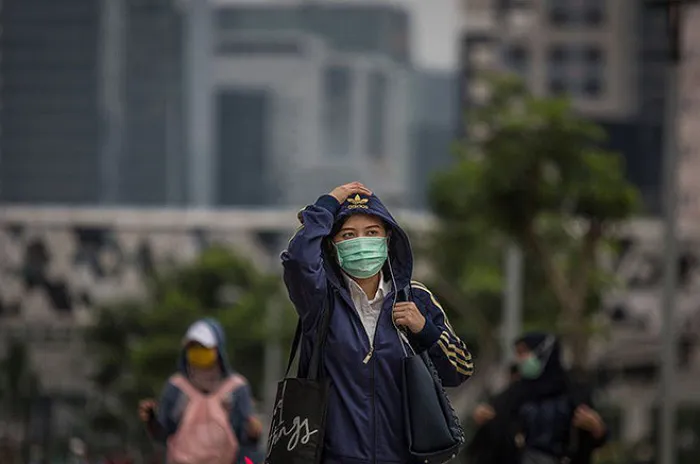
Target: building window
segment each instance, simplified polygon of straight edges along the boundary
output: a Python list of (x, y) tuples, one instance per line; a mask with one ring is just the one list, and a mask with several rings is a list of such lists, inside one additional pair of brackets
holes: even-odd
[(505, 61), (508, 69), (524, 78), (527, 77), (529, 69), (530, 57), (529, 50), (523, 46), (516, 45), (508, 47), (505, 53)]
[(560, 45), (556, 45), (550, 48), (548, 56), (548, 69), (549, 89), (550, 93), (557, 95), (568, 92), (569, 79), (568, 72), (572, 62), (571, 49)]
[(303, 51), (302, 46), (297, 43), (274, 41), (254, 41), (228, 40), (224, 37), (217, 45), (217, 54), (224, 55), (301, 55)]
[(605, 0), (548, 0), (548, 10), (550, 22), (557, 26), (582, 26), (593, 27), (601, 25), (605, 19), (606, 6), (609, 2)]
[(368, 79), (366, 131), (367, 136), (366, 143), (366, 150), (370, 157), (375, 158), (382, 158), (386, 153), (386, 122), (388, 114), (388, 101), (389, 97), (388, 92), (388, 79), (384, 73), (378, 71), (374, 71), (369, 73)]
[(351, 150), (352, 118), (352, 72), (347, 66), (330, 66), (324, 72), (324, 89), (323, 102), (324, 106), (323, 117), (325, 143), (324, 144), (326, 155), (340, 157), (349, 155)]
[(566, 81), (562, 79), (550, 79), (549, 86), (549, 90), (551, 94), (556, 95), (562, 95), (568, 93), (567, 85)]
[(584, 45), (584, 46), (557, 44), (550, 48), (548, 56), (548, 84), (549, 92), (556, 95), (561, 94), (569, 94), (575, 97), (593, 99), (599, 98), (605, 92), (605, 64), (604, 51), (596, 45)]
[(581, 55), (582, 68), (581, 72), (583, 76), (581, 84), (581, 92), (583, 96), (595, 98), (601, 95), (603, 91), (604, 74), (604, 61), (603, 52), (599, 46), (587, 45), (581, 51)]

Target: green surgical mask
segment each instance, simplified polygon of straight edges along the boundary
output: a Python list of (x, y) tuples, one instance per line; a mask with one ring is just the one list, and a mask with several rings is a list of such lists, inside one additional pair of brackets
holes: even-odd
[(539, 377), (542, 373), (543, 366), (541, 361), (536, 355), (532, 354), (523, 360), (518, 363), (519, 372), (523, 378), (528, 379), (535, 379)]
[(335, 244), (340, 267), (350, 276), (360, 279), (365, 279), (378, 274), (386, 261), (388, 257), (388, 243), (386, 237), (360, 237), (339, 242)]

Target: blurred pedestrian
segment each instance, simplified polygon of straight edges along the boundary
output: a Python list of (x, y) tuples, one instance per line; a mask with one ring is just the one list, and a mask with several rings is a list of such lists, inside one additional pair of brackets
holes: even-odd
[(246, 429), (246, 435), (241, 442), (241, 455), (245, 458), (247, 458), (251, 461), (244, 464), (263, 464), (264, 460), (264, 454), (260, 448), (261, 443), (260, 442), (263, 432), (263, 425), (257, 411), (256, 403), (253, 399), (252, 403), (253, 407)]
[(477, 429), (466, 450), (467, 462), (471, 464), (516, 464), (519, 459), (519, 445), (522, 439), (517, 424), (509, 421), (509, 417), (504, 414), (497, 416), (494, 409), (504, 402), (509, 387), (520, 379), (519, 369), (517, 363), (512, 363), (509, 367), (509, 375), (508, 384), (502, 392), (494, 396), (489, 402), (480, 404), (475, 408), (472, 417)]
[[(403, 427), (402, 368), (406, 347), (402, 346), (404, 335), (416, 352), (427, 352), (444, 385), (450, 387), (458, 386), (472, 375), (473, 367), (470, 351), (453, 331), (442, 308), (430, 291), (421, 284), (412, 281), (413, 255), (407, 235), (376, 196), (358, 181), (335, 188), (299, 213), (302, 225), (283, 254), (284, 278), (290, 297), (301, 319), (304, 337), (302, 345), (301, 370), (308, 369), (314, 338), (325, 307), (330, 311), (330, 329), (324, 351), (325, 371), (331, 383), (325, 434), (324, 464), (367, 464), (380, 462), (398, 464), (413, 462)], [(399, 293), (405, 295), (408, 290), (407, 300), (397, 301)]]
[(227, 359), (223, 329), (218, 322), (212, 319), (203, 319), (191, 325), (183, 340), (183, 346), (178, 364), (178, 373), (170, 378), (158, 403), (151, 399), (141, 400), (139, 407), (139, 415), (153, 438), (167, 444), (166, 459), (169, 464), (230, 464), (234, 462), (244, 463), (244, 458), (239, 452), (241, 443), (245, 442), (252, 413), (250, 389), (245, 379), (231, 370)]
[(520, 378), (488, 406), (481, 407), (475, 414), (475, 419), (483, 425), (493, 421), (503, 427), (507, 426), (509, 435), (515, 430), (517, 450), (521, 464), (557, 464), (566, 459), (573, 464), (588, 464), (595, 449), (603, 445), (607, 438), (607, 431), (604, 423), (592, 406), (590, 394), (571, 382), (561, 363), (560, 344), (555, 335), (543, 333), (527, 333), (516, 342), (515, 349)]

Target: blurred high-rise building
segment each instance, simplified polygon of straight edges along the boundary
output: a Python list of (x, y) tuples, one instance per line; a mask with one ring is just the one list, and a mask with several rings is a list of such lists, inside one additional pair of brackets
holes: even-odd
[(215, 80), (218, 123), (219, 201), (223, 204), (303, 204), (334, 185), (353, 179), (362, 179), (395, 206), (405, 201), (409, 174), (408, 115), (410, 74), (408, 48), (408, 19), (404, 10), (382, 5), (360, 6), (334, 3), (237, 5), (230, 0), (216, 13), (217, 34)]
[(700, 187), (697, 178), (697, 174), (700, 169), (700, 5), (686, 5), (684, 12), (683, 45), (683, 60), (681, 64), (680, 83), (680, 94), (678, 124), (680, 160), (679, 175), (679, 214), (681, 218), (696, 227), (700, 222)]
[(5, 0), (0, 11), (1, 88), (0, 200), (17, 203), (86, 203), (160, 205), (258, 206), (303, 203), (337, 183), (360, 177), (396, 205), (405, 200), (409, 172), (408, 133), (409, 76), (408, 17), (402, 9), (385, 5), (263, 3), (256, 5), (229, 0), (213, 2), (203, 11), (200, 2), (165, 0), (61, 0)]
[(5, 0), (0, 10), (0, 54), (2, 58), (0, 69), (2, 107), (0, 111), (0, 199), (7, 202), (75, 204), (104, 203), (160, 204), (166, 201), (169, 189), (177, 189), (179, 158), (181, 146), (181, 27), (178, 13), (170, 0), (151, 0), (144, 2), (129, 0), (96, 1), (92, 0)]
[(184, 113), (186, 89), (183, 51), (185, 36), (183, 10), (173, 0), (102, 0), (101, 43), (100, 55), (103, 71), (99, 81), (106, 87), (102, 95), (102, 108), (105, 125), (101, 148), (102, 182), (100, 186), (101, 200), (110, 203), (141, 205), (182, 205), (187, 199), (185, 181), (187, 148)]
[(453, 72), (435, 71), (416, 69), (413, 74), (412, 87), (411, 137), (410, 142), (412, 156), (411, 173), (410, 178), (414, 196), (413, 205), (423, 209), (428, 207), (428, 195), (430, 183), (435, 173), (448, 167), (453, 158), (451, 150), (460, 116), (459, 92), (457, 75)]
[(535, 94), (544, 95), (568, 94), (580, 112), (602, 124), (610, 134), (609, 147), (624, 153), (628, 176), (641, 189), (648, 211), (657, 212), (659, 205), (664, 89), (664, 14), (644, 2), (592, 0), (555, 0), (546, 2), (518, 0), (464, 0), (461, 84), (463, 103), (468, 104), (472, 77), (483, 67), (499, 62), (521, 75)]
[(99, 175), (100, 123), (99, 100), (99, 45), (100, 3), (93, 0), (7, 0), (0, 3), (0, 162), (0, 199), (5, 201), (26, 202), (86, 203), (97, 201), (100, 183)]

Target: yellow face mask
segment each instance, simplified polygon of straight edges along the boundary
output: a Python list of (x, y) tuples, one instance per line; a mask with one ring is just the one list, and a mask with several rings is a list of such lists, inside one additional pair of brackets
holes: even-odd
[(217, 362), (218, 354), (216, 348), (209, 348), (199, 345), (194, 345), (187, 348), (186, 353), (188, 364), (196, 368), (210, 368)]

